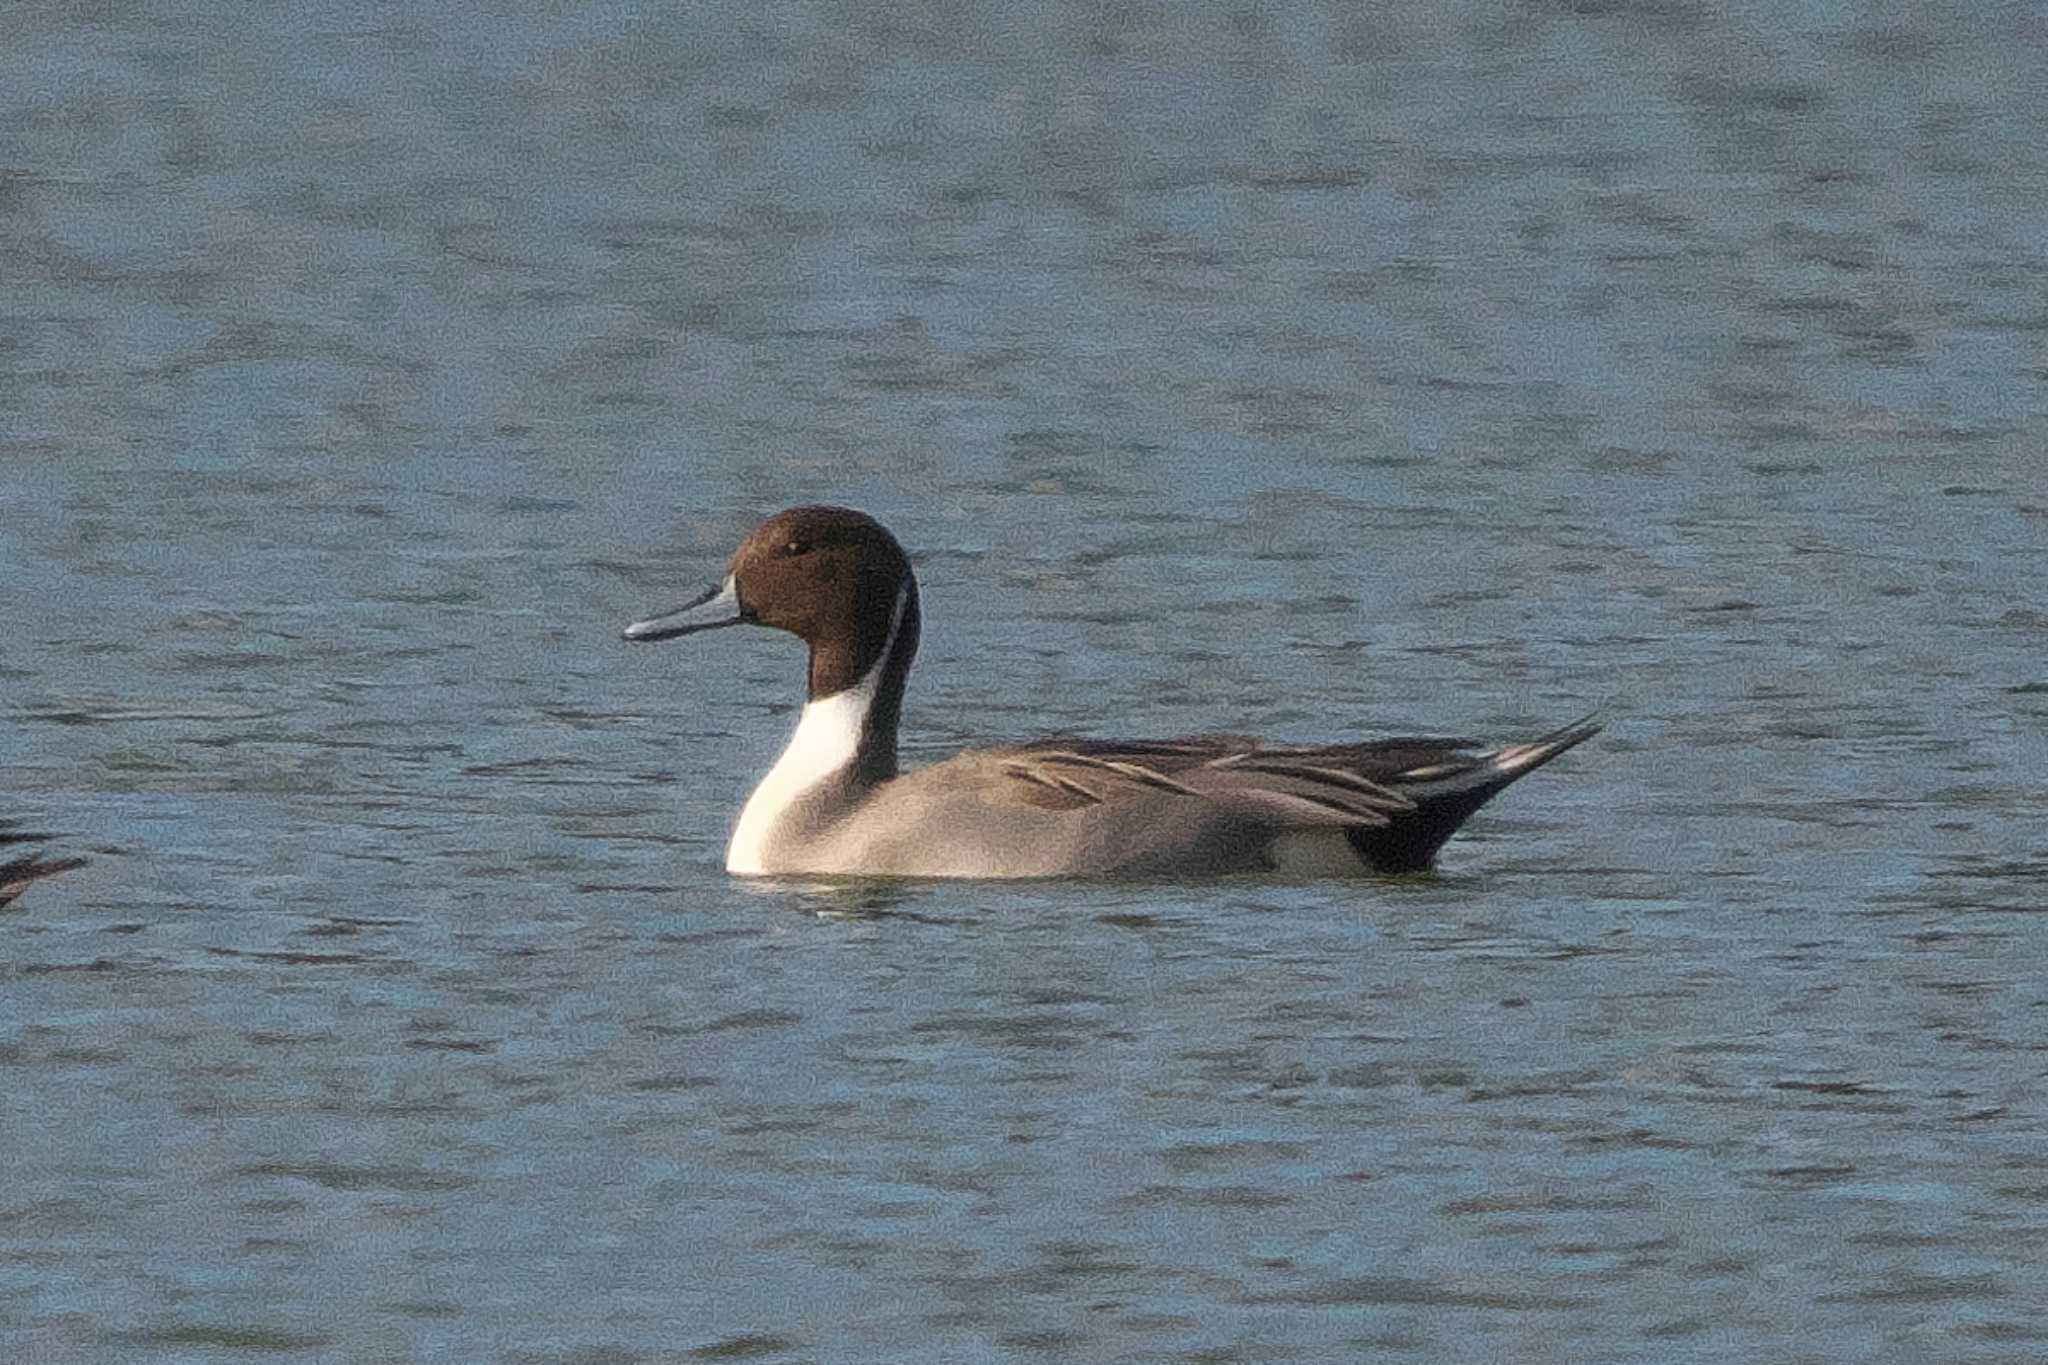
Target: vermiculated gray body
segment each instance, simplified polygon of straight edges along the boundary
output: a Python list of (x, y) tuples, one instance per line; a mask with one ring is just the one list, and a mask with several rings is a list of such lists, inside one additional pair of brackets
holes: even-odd
[(738, 875), (788, 874), (962, 878), (1187, 877), (1266, 872), (1324, 876), (1428, 868), (1441, 844), (1480, 805), (1514, 780), (1597, 733), (1598, 725), (1582, 720), (1529, 744), (1486, 749), (1464, 739), (1418, 738), (1303, 748), (1270, 748), (1243, 737), (1211, 736), (1151, 742), (1062, 739), (967, 753), (920, 770), (898, 771), (897, 733), (907, 676), (922, 630), (916, 581), (900, 545), (872, 519), (847, 509), (806, 506), (771, 517), (742, 544), (723, 583), (681, 609), (627, 627), (627, 639), (652, 641), (746, 622), (788, 630), (810, 646), (808, 700), (789, 746), (746, 803), (728, 848), (727, 868)]

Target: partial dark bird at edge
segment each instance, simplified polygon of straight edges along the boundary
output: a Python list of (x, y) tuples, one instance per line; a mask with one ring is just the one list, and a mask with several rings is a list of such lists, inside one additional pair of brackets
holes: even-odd
[[(83, 866), (87, 860), (81, 857), (45, 858), (39, 848), (32, 848), (25, 852), (0, 861), (0, 909), (8, 908), (34, 881)], [(48, 834), (17, 829), (15, 820), (0, 820), (0, 849), (12, 845), (41, 845), (53, 837)]]

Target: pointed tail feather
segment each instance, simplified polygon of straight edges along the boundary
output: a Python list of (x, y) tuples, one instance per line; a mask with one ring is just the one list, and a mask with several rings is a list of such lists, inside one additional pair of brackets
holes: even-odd
[(1415, 802), (1414, 812), (1396, 816), (1384, 827), (1351, 829), (1347, 834), (1360, 859), (1381, 871), (1402, 872), (1428, 869), (1441, 845), (1483, 804), (1514, 781), (1597, 734), (1602, 726), (1590, 715), (1534, 740), (1419, 768), (1386, 782), (1389, 787)]
[(1494, 790), (1540, 766), (1599, 733), (1602, 727), (1594, 716), (1589, 715), (1525, 744), (1504, 747), (1485, 757), (1493, 770), (1505, 776), (1505, 780), (1496, 784)]

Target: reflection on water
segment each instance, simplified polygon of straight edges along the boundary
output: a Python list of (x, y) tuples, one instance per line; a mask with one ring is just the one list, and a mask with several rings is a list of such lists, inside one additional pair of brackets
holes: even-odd
[[(194, 4), (19, 15), (17, 79), (0, 83), (0, 441), (5, 453), (2, 810), (94, 857), (1, 916), (0, 1354), (16, 1360), (1247, 1360), (2037, 1359), (2045, 1349), (2040, 1049), (2048, 643), (2038, 22), (2011, 8), (1737, 19), (1691, 4), (1262, 15), (1219, 8), (836, 9), (823, 14), (279, 10)], [(755, 636), (647, 656), (616, 643), (621, 622), (698, 587), (762, 511), (824, 498), (871, 509), (917, 553), (930, 623), (906, 718), (912, 760), (990, 738), (1243, 729), (1299, 741), (1435, 728), (1511, 737), (1601, 706), (1608, 734), (1510, 792), (1447, 848), (1442, 875), (1359, 885), (738, 885), (719, 870), (728, 821), (790, 727), (800, 668), (789, 642)]]

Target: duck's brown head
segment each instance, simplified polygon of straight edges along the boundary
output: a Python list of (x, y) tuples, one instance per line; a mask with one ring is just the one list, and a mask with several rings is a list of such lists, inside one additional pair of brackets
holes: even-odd
[(810, 697), (817, 700), (861, 683), (888, 656), (899, 683), (918, 641), (917, 589), (909, 560), (894, 537), (875, 520), (857, 511), (827, 505), (786, 509), (763, 522), (739, 547), (724, 580), (684, 607), (625, 627), (625, 639), (647, 643), (736, 624), (756, 624), (786, 631), (804, 640), (811, 650)]

